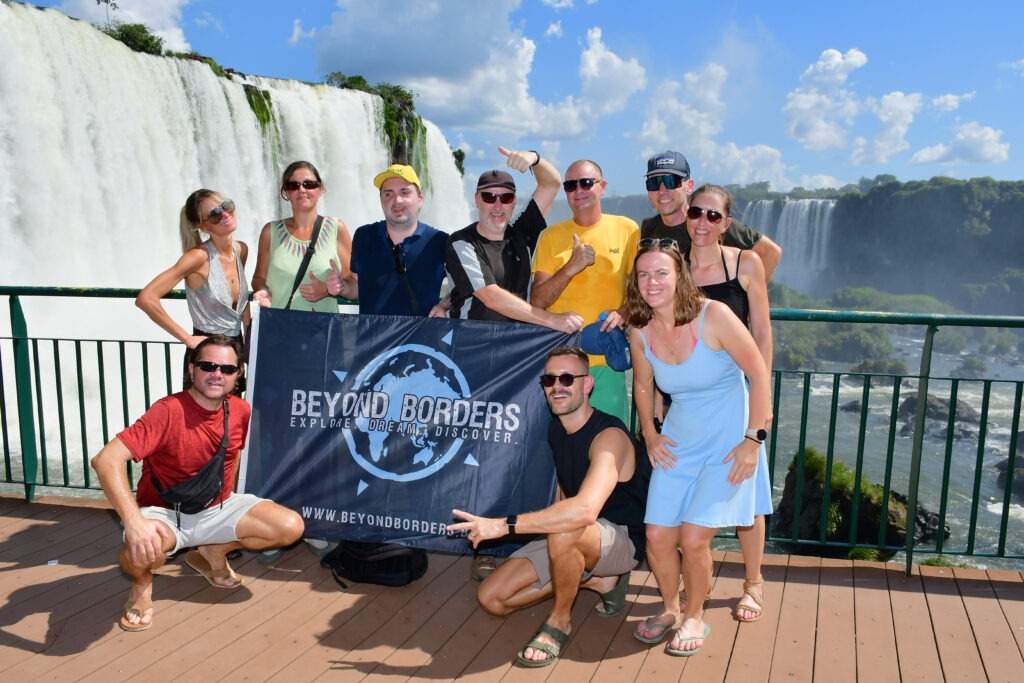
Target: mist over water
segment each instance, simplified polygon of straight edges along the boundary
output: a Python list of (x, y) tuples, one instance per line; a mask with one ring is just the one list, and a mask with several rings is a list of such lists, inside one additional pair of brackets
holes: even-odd
[[(253, 247), (246, 275), (251, 278), (258, 232), (266, 221), (291, 213), (277, 192), (281, 170), (294, 159), (308, 159), (318, 166), (326, 185), (320, 213), (340, 217), (351, 229), (383, 217), (372, 177), (389, 163), (382, 127), (382, 100), (361, 92), (270, 78), (217, 77), (205, 63), (137, 54), (86, 23), (28, 6), (0, 4), (0, 235), (3, 239), (3, 279), (7, 284), (140, 287), (179, 257), (178, 214), (186, 196), (197, 187), (210, 187), (237, 201), (238, 238)], [(427, 122), (428, 183), (422, 220), (450, 232), (469, 223), (469, 210), (448, 144), (436, 126)], [(31, 334), (124, 336), (125, 330), (104, 330), (110, 322), (131, 327), (133, 338), (167, 338), (138, 311), (114, 322), (98, 311), (93, 315), (38, 315), (38, 301), (26, 300)], [(243, 82), (269, 92), (274, 119), (264, 132), (248, 103)], [(77, 311), (96, 307), (76, 302)], [(98, 307), (109, 313), (111, 301)]]
[(752, 202), (745, 207), (741, 218), (742, 222), (769, 236), (783, 248), (784, 257), (773, 277), (776, 281), (806, 294), (814, 294), (828, 265), (829, 248), (832, 226), (832, 215), (836, 201), (832, 199), (784, 199), (780, 200), (760, 200)]

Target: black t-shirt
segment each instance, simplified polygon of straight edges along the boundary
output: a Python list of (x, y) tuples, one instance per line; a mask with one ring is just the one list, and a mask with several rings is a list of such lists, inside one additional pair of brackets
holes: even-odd
[[(641, 225), (641, 238), (668, 238), (675, 239), (683, 253), (689, 251), (691, 240), (684, 224), (668, 227), (664, 223), (660, 214), (644, 220)], [(752, 249), (755, 243), (761, 238), (761, 234), (752, 228), (734, 219), (723, 237), (723, 243), (727, 246), (736, 247), (742, 249)]]
[(446, 269), (452, 282), (450, 318), (507, 321), (507, 317), (486, 307), (473, 293), (489, 284), (495, 284), (527, 301), (531, 277), (531, 260), (539, 235), (547, 226), (544, 217), (535, 201), (531, 199), (521, 215), (507, 227), (504, 240), (489, 240), (478, 233), (476, 222), (452, 234), (449, 239), (445, 259)]
[(585, 425), (573, 434), (567, 433), (560, 420), (554, 417), (550, 422), (548, 438), (552, 450), (559, 485), (566, 496), (571, 497), (577, 494), (590, 466), (590, 448), (594, 439), (607, 428), (615, 428), (624, 432), (633, 444), (636, 461), (634, 475), (627, 482), (618, 482), (603, 506), (598, 516), (613, 523), (626, 526), (635, 549), (635, 558), (641, 562), (645, 556), (645, 537), (644, 518), (648, 486), (651, 474), (651, 466), (644, 446), (631, 437), (623, 422), (616, 417), (595, 409)]

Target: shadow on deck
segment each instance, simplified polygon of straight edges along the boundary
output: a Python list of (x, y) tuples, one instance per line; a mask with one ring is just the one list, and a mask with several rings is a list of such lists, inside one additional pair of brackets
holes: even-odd
[(313, 680), (477, 679), (578, 681), (673, 680), (793, 681), (1024, 680), (1024, 580), (1019, 572), (918, 567), (909, 579), (896, 565), (771, 554), (765, 560), (766, 616), (756, 624), (737, 624), (730, 615), (742, 588), (743, 569), (738, 554), (716, 552), (716, 580), (705, 618), (713, 630), (703, 650), (692, 658), (672, 658), (631, 638), (636, 621), (656, 613), (660, 602), (652, 574), (640, 570), (631, 575), (629, 608), (619, 617), (601, 620), (593, 610), (597, 595), (583, 591), (574, 608), (574, 638), (555, 667), (533, 670), (511, 667), (512, 658), (545, 618), (548, 607), (543, 604), (501, 620), (478, 609), (467, 558), (433, 554), (426, 577), (398, 589), (356, 584), (343, 592), (306, 547), (295, 547), (273, 568), (264, 567), (247, 554), (234, 563), (246, 585), (233, 591), (212, 588), (178, 559), (162, 569), (156, 579), (154, 627), (142, 633), (123, 633), (116, 624), (129, 584), (114, 564), (121, 533), (113, 512), (92, 501), (35, 503), (0, 497), (0, 676), (4, 681), (49, 680)]

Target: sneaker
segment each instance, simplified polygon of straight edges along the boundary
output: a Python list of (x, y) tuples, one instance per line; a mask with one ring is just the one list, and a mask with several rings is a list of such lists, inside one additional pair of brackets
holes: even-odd
[(482, 555), (474, 555), (471, 570), (471, 577), (476, 581), (482, 581), (495, 571), (496, 567), (496, 562), (494, 556)]
[(312, 552), (319, 557), (323, 557), (337, 547), (338, 543), (337, 541), (328, 541), (324, 539), (310, 538), (304, 538), (305, 543), (309, 546)]

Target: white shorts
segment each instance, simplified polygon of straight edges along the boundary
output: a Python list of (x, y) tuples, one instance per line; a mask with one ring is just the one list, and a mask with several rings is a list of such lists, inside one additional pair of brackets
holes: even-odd
[(143, 517), (164, 522), (176, 536), (176, 546), (168, 553), (168, 557), (183, 548), (226, 543), (238, 540), (236, 529), (237, 523), (254, 506), (267, 500), (248, 493), (232, 493), (223, 503), (212, 506), (196, 514), (180, 514), (180, 529), (178, 517), (173, 509), (155, 506), (143, 507), (141, 511)]

